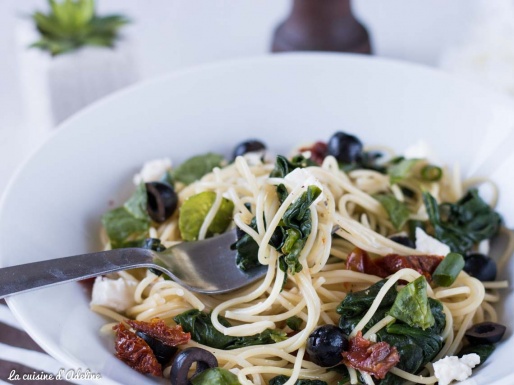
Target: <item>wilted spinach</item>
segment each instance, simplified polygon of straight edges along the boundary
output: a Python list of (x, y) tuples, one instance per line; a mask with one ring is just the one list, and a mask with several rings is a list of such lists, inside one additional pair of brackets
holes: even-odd
[(240, 385), (237, 376), (233, 373), (226, 369), (218, 367), (209, 368), (192, 377), (190, 381), (191, 385)]
[(207, 154), (195, 156), (187, 160), (181, 164), (171, 172), (171, 177), (173, 181), (178, 181), (188, 185), (201, 178), (206, 174), (212, 171), (216, 167), (221, 166), (225, 159), (222, 155), (211, 153), (207, 153)]
[(318, 166), (315, 162), (307, 158), (302, 155), (298, 155), (294, 157), (290, 161), (285, 157), (281, 155), (278, 155), (275, 164), (274, 168), (270, 174), (270, 177), (277, 178), (283, 178), (292, 171), (297, 168), (303, 168), (311, 166)]
[(480, 344), (476, 345), (468, 345), (462, 348), (456, 356), (461, 357), (464, 355), (473, 353), (478, 354), (480, 358), (480, 362), (478, 366), (483, 364), (493, 352), (495, 349), (495, 345), (491, 344)]
[[(212, 325), (211, 315), (196, 309), (192, 309), (174, 317), (174, 321), (182, 326), (183, 330), (190, 333), (193, 340), (201, 344), (218, 349), (230, 350), (247, 346), (271, 344), (284, 340), (288, 337), (282, 331), (267, 329), (260, 333), (250, 336), (237, 337), (231, 336), (227, 336), (220, 332)], [(226, 318), (219, 316), (219, 321), (223, 326), (228, 327), (232, 326)]]
[[(328, 384), (324, 381), (318, 380), (302, 379), (298, 379), (295, 383), (295, 385), (326, 385)], [(288, 381), (290, 377), (284, 375), (281, 375), (274, 377), (269, 381), (269, 385), (282, 385)]]
[(390, 220), (394, 227), (398, 230), (402, 229), (409, 218), (410, 213), (405, 203), (401, 202), (395, 198), (392, 194), (379, 194), (372, 196), (377, 200), (378, 200), (387, 212)]
[(411, 176), (413, 168), (418, 162), (419, 164), (420, 159), (412, 159), (396, 158), (387, 169), (387, 172), (390, 177), (390, 185), (395, 184), (402, 180), (407, 178)]
[[(428, 306), (434, 321), (432, 326), (424, 330), (410, 326), (398, 320), (384, 328), (377, 333), (377, 340), (386, 342), (397, 349), (401, 359), (397, 367), (411, 373), (415, 373), (436, 356), (442, 346), (442, 333), (446, 324), (446, 320), (441, 303), (428, 297)], [(387, 280), (382, 280), (365, 290), (348, 294), (336, 310), (341, 316), (339, 324), (344, 333), (350, 334), (354, 328), (366, 313), (381, 289)], [(386, 316), (398, 296), (394, 285), (385, 295), (378, 309), (365, 327), (363, 333)], [(389, 372), (378, 384), (383, 385), (400, 385), (405, 381)]]
[(108, 236), (113, 249), (127, 247), (139, 247), (148, 235), (151, 220), (146, 210), (147, 202), (147, 194), (145, 185), (143, 183), (138, 186), (136, 190), (123, 206), (114, 209), (105, 213), (102, 217), (102, 223)]
[(431, 223), (434, 228), (436, 238), (450, 247), (451, 251), (464, 254), (471, 249), (473, 245), (483, 240), (488, 239), (496, 235), (499, 230), (502, 220), (501, 216), (496, 212), (485, 202), (479, 197), (477, 189), (470, 189), (466, 195), (457, 202), (453, 204), (449, 203), (445, 203), (438, 205), (436, 200), (432, 195), (427, 192), (423, 192), (423, 200)]
[(303, 321), (300, 317), (294, 316), (292, 316), (286, 320), (286, 324), (291, 330), (295, 331), (299, 331), (303, 322)]
[(399, 291), (389, 313), (393, 317), (406, 323), (410, 326), (420, 328), (424, 330), (432, 326), (435, 322), (428, 302), (427, 289), (427, 283), (424, 276), (420, 276), (415, 280), (411, 282)]

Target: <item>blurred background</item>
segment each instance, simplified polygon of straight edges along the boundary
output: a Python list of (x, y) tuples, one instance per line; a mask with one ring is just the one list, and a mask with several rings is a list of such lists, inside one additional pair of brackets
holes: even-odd
[[(43, 141), (57, 123), (92, 101), (119, 88), (177, 70), (206, 63), (265, 54), (270, 52), (274, 30), (291, 12), (292, 0), (151, 0), (99, 0), (95, 2), (97, 15), (119, 14), (129, 19), (130, 23), (119, 27), (115, 50), (103, 48), (94, 55), (87, 55), (88, 47), (53, 57), (46, 51), (27, 47), (39, 39), (32, 16), (37, 10), (47, 14), (50, 8), (47, 0), (1, 0), (0, 8), (0, 191), (2, 191), (9, 177), (22, 159)], [(373, 55), (442, 68), (507, 93), (514, 89), (514, 2), (510, 0), (430, 0), (354, 0), (352, 6), (354, 16), (368, 29)], [(319, 4), (333, 0), (319, 0)]]

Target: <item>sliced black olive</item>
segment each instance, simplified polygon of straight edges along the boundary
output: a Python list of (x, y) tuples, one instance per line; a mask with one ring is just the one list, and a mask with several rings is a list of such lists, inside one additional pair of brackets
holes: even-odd
[(248, 153), (261, 151), (265, 151), (266, 149), (266, 145), (260, 141), (259, 140), (251, 139), (253, 140), (249, 140), (242, 142), (236, 146), (233, 152), (233, 158), (234, 160), (237, 156), (241, 156)]
[(167, 219), (173, 214), (177, 207), (178, 201), (178, 197), (172, 186), (166, 183), (158, 182), (145, 183), (147, 192), (147, 211), (150, 216), (155, 222), (160, 223), (164, 222)]
[(465, 264), (463, 270), (469, 274), (469, 275), (474, 277), (481, 281), (487, 282), (488, 281), (495, 281), (497, 273), (497, 269), (495, 261), (489, 257), (479, 253), (475, 253), (465, 256)]
[(343, 132), (336, 132), (330, 139), (328, 143), (328, 155), (332, 155), (340, 162), (348, 164), (349, 163), (353, 163), (357, 161), (361, 158), (363, 149), (363, 145), (361, 141), (356, 137), (352, 135), (347, 134)]
[(166, 365), (171, 359), (177, 350), (178, 348), (166, 345), (159, 340), (146, 334), (146, 333), (137, 330), (136, 335), (145, 340), (145, 341), (150, 347), (154, 353), (157, 360), (161, 365)]
[(397, 243), (411, 248), (415, 248), (415, 244), (410, 238), (406, 236), (397, 235), (395, 236), (390, 236), (389, 239)]
[(349, 343), (347, 338), (341, 329), (336, 326), (327, 324), (319, 327), (311, 333), (307, 341), (307, 345), (306, 349), (312, 362), (323, 367), (331, 367), (336, 365), (342, 361), (342, 352), (348, 349)]
[(193, 347), (184, 350), (177, 354), (172, 363), (170, 374), (170, 381), (172, 385), (188, 385), (189, 383), (188, 374), (191, 367), (196, 362), (196, 370), (193, 377), (207, 369), (216, 367), (218, 366), (218, 362), (215, 356), (207, 350), (199, 348)]
[[(143, 242), (142, 247), (141, 245), (142, 248), (151, 250), (159, 252), (163, 251), (167, 248), (161, 243), (160, 239), (156, 238), (146, 238)], [(162, 271), (152, 268), (148, 269), (154, 274), (158, 276), (163, 275)]]
[(466, 331), (465, 335), (468, 340), (470, 344), (474, 345), (483, 344), (493, 344), (499, 342), (502, 338), (506, 330), (506, 327), (500, 324), (492, 322), (483, 322), (474, 325)]

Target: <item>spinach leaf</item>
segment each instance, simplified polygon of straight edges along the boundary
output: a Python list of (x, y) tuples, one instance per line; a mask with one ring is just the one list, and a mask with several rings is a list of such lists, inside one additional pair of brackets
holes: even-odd
[(392, 185), (397, 183), (404, 179), (410, 177), (412, 172), (413, 167), (421, 160), (418, 159), (400, 159), (388, 167), (387, 172), (390, 177), (390, 184)]
[[(350, 318), (358, 316), (361, 318), (370, 307), (381, 289), (388, 280), (384, 279), (374, 284), (365, 290), (349, 293), (337, 308), (336, 310), (338, 314), (345, 318)], [(393, 303), (396, 297), (396, 285), (394, 285), (385, 295), (381, 303), (381, 307), (386, 306), (390, 307)]]
[(398, 230), (404, 227), (409, 218), (410, 213), (405, 203), (401, 202), (395, 198), (393, 194), (379, 194), (372, 196), (377, 200), (378, 200), (387, 212), (390, 220), (394, 227)]
[[(253, 268), (261, 265), (258, 259), (258, 254), (259, 246), (257, 242), (248, 234), (238, 229), (238, 239), (235, 244), (230, 247), (236, 250), (236, 263), (239, 268), (244, 271), (247, 271)], [(249, 225), (253, 230), (257, 230), (256, 218), (254, 217)]]
[[(326, 381), (316, 380), (302, 379), (298, 379), (295, 383), (295, 385), (327, 385)], [(274, 377), (269, 381), (269, 385), (282, 385), (288, 381), (290, 377), (284, 375), (281, 375)]]
[[(179, 228), (182, 238), (186, 241), (193, 241), (197, 240), (202, 225), (216, 199), (216, 193), (212, 191), (205, 191), (188, 198), (182, 205), (179, 210)], [(221, 204), (207, 231), (207, 237), (223, 233), (227, 228), (232, 220), (234, 206), (233, 202), (223, 197)]]
[(216, 368), (210, 368), (192, 377), (190, 382), (194, 385), (241, 385), (241, 384), (234, 373), (230, 372), (226, 369), (218, 367)]
[(224, 161), (224, 157), (222, 155), (211, 153), (207, 153), (207, 154), (195, 156), (187, 160), (171, 172), (172, 180), (181, 182), (187, 185), (192, 183), (197, 180), (201, 179), (204, 175), (212, 171), (216, 167), (220, 167)]
[(468, 345), (462, 348), (457, 355), (459, 358), (464, 355), (473, 353), (478, 354), (480, 358), (480, 363), (476, 366), (482, 365), (488, 358), (492, 354), (495, 349), (495, 345), (491, 344), (479, 344), (477, 345)]
[[(485, 202), (480, 198), (476, 189), (471, 189), (464, 197), (454, 204), (447, 203), (438, 205), (434, 197), (427, 192), (423, 192), (423, 200), (431, 223), (434, 228), (436, 238), (450, 247), (451, 251), (464, 254), (471, 249), (473, 245), (483, 240), (488, 239), (496, 235), (499, 230), (502, 220), (501, 216), (497, 213)], [(441, 212), (445, 214), (443, 218)]]
[(231, 372), (225, 369), (218, 367), (214, 367), (205, 370), (197, 375), (193, 376), (190, 381), (192, 385), (240, 385), (237, 376)]
[(302, 155), (298, 155), (294, 157), (289, 161), (285, 156), (278, 155), (275, 164), (274, 168), (270, 174), (270, 177), (275, 178), (283, 178), (292, 171), (297, 168), (303, 168), (313, 166), (318, 166), (315, 162), (307, 158)]
[(286, 325), (291, 329), (294, 331), (298, 331), (301, 330), (301, 326), (303, 322), (303, 321), (300, 317), (294, 316), (292, 316), (286, 320)]
[[(195, 309), (191, 309), (174, 317), (174, 321), (182, 326), (183, 330), (190, 333), (193, 340), (201, 344), (218, 349), (230, 350), (248, 346), (270, 344), (284, 340), (288, 337), (282, 331), (267, 329), (260, 333), (250, 336), (239, 337), (227, 336), (217, 330), (212, 324), (210, 314)], [(220, 316), (219, 321), (224, 327), (230, 327), (231, 325), (227, 319)]]
[(106, 231), (113, 249), (127, 247), (139, 247), (148, 235), (151, 220), (146, 210), (147, 200), (147, 192), (144, 184), (142, 183), (137, 188), (135, 192), (123, 206), (114, 209), (106, 213), (102, 217), (102, 223)]
[(412, 327), (417, 327), (424, 330), (434, 325), (435, 321), (429, 305), (427, 293), (427, 283), (424, 276), (420, 276), (400, 290), (398, 293), (394, 303), (389, 312), (391, 316), (406, 323)]
[(285, 230), (285, 234), (280, 251), (284, 254), (286, 263), (289, 271), (292, 275), (302, 270), (302, 264), (297, 260), (312, 230), (312, 226), (311, 213), (309, 208), (321, 193), (321, 189), (314, 185), (310, 185), (307, 189), (299, 198), (288, 207), (282, 218), (282, 226)]

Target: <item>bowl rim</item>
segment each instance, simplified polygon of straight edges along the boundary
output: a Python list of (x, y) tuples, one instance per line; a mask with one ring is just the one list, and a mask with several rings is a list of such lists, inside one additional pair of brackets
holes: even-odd
[[(481, 92), (485, 100), (497, 100), (514, 105), (513, 101), (507, 95), (478, 83), (450, 74), (440, 69), (423, 64), (396, 59), (359, 54), (327, 52), (289, 52), (291, 53), (267, 54), (204, 63), (157, 75), (135, 83), (102, 97), (70, 116), (53, 128), (51, 133), (40, 143), (20, 162), (11, 176), (0, 198), (0, 211), (1, 213), (13, 188), (27, 164), (33, 161), (49, 142), (59, 135), (63, 135), (74, 128), (74, 121), (79, 121), (96, 109), (123, 98), (128, 94), (137, 93), (141, 89), (160, 83), (172, 82), (176, 78), (188, 77), (200, 72), (209, 71), (215, 71), (219, 68), (226, 69), (226, 68), (252, 65), (274, 65), (271, 63), (277, 63), (290, 61), (292, 63), (308, 61), (314, 62), (321, 61), (339, 60), (361, 62), (374, 62), (376, 66), (385, 65), (410, 71), (414, 70), (432, 77), (438, 77), (449, 82)], [(43, 350), (58, 361), (71, 368), (79, 368), (82, 363), (61, 349), (55, 349), (36, 331), (32, 327), (32, 323), (21, 315), (17, 306), (16, 296), (8, 296), (5, 300), (9, 308), (23, 329)], [(503, 385), (514, 383), (514, 374), (493, 382), (488, 385)], [(120, 383), (102, 375), (99, 383), (112, 384)], [(0, 267), (4, 267), (4, 259), (0, 248)]]

